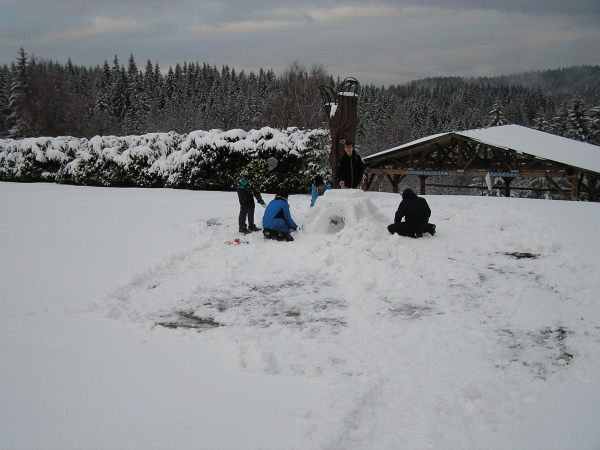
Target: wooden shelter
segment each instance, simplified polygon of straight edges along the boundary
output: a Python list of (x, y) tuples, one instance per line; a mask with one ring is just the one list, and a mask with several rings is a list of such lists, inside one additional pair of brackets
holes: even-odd
[[(421, 183), (421, 195), (426, 193), (426, 181), (432, 177), (503, 178), (505, 196), (510, 196), (511, 182), (518, 178), (545, 178), (550, 186), (548, 190), (555, 190), (563, 199), (578, 200), (584, 191), (590, 201), (596, 201), (600, 192), (598, 184), (600, 180), (600, 147), (517, 125), (506, 125), (482, 129), (436, 134), (363, 158), (366, 166), (364, 190), (375, 190), (381, 181), (387, 177), (394, 191), (398, 193), (398, 185), (409, 175), (419, 176)], [(561, 179), (567, 181), (559, 185)]]

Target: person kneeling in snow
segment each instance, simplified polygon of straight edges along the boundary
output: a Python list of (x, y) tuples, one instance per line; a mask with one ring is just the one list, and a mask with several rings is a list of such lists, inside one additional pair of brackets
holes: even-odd
[(310, 207), (313, 207), (318, 197), (323, 195), (326, 190), (330, 190), (332, 189), (323, 179), (321, 175), (315, 176), (311, 191), (311, 202)]
[[(393, 234), (397, 233), (402, 236), (406, 236), (414, 238), (422, 237), (423, 233), (429, 232), (432, 236), (436, 233), (436, 228), (434, 224), (429, 224), (428, 221), (431, 215), (431, 211), (426, 200), (416, 195), (410, 188), (406, 188), (402, 193), (402, 200), (395, 215), (394, 224), (388, 225), (388, 231)], [(405, 218), (404, 222), (401, 221)]]
[(288, 201), (288, 196), (287, 192), (279, 192), (267, 207), (263, 216), (263, 233), (265, 238), (283, 241), (292, 241), (294, 240), (290, 233), (298, 228), (291, 216)]

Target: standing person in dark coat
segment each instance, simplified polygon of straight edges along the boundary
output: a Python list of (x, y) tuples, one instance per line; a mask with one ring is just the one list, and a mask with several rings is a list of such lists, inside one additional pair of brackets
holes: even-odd
[[(423, 233), (428, 232), (433, 236), (436, 232), (436, 228), (434, 224), (429, 224), (428, 221), (431, 215), (431, 211), (426, 200), (422, 197), (418, 197), (409, 187), (402, 192), (402, 200), (395, 215), (394, 224), (388, 225), (388, 231), (393, 234), (397, 233), (402, 236), (406, 236), (414, 238), (422, 237)], [(405, 217), (405, 221), (401, 220)]]
[(345, 153), (340, 160), (336, 173), (337, 178), (342, 189), (346, 189), (350, 188), (355, 189), (360, 186), (364, 173), (364, 164), (362, 158), (355, 152), (353, 144), (350, 140), (345, 140), (344, 147)]
[[(240, 205), (239, 222), (239, 232), (245, 234), (261, 230), (255, 224), (254, 220), (255, 204), (254, 197), (260, 205), (266, 208), (266, 204), (262, 198), (260, 191), (267, 179), (267, 175), (278, 165), (277, 159), (273, 157), (269, 157), (266, 161), (262, 159), (256, 159), (250, 162), (238, 175), (239, 183), (236, 189), (238, 196)], [(246, 225), (246, 218), (249, 223)]]

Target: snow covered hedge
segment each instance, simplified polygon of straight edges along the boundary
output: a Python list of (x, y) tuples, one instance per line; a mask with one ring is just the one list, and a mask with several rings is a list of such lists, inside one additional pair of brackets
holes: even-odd
[(97, 136), (90, 139), (80, 139), (72, 137), (12, 139), (0, 139), (0, 181), (34, 182), (43, 181), (78, 185), (135, 187), (165, 187), (208, 190), (229, 190), (236, 186), (235, 174), (254, 157), (267, 158), (274, 155), (279, 161), (278, 167), (265, 191), (272, 191), (278, 186), (293, 193), (308, 192), (313, 178), (317, 173), (329, 178), (329, 132), (325, 130), (306, 131), (295, 128), (281, 130), (265, 127), (259, 130), (195, 131), (186, 135), (174, 133), (154, 133), (138, 136)]

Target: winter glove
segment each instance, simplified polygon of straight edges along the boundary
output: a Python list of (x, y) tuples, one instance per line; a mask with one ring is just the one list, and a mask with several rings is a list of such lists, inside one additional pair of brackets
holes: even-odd
[(265, 204), (264, 200), (262, 200), (258, 203), (264, 208), (266, 208), (266, 204)]

